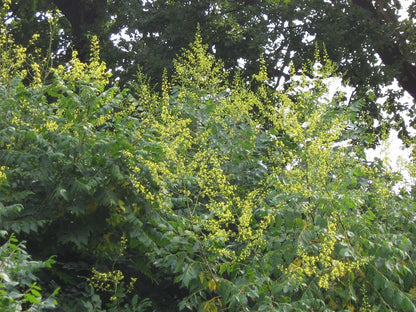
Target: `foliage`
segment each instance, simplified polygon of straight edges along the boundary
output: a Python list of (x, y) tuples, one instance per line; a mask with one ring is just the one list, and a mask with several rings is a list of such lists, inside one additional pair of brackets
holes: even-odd
[[(361, 133), (354, 123), (355, 113), (342, 99), (344, 95), (340, 93), (330, 96), (328, 90), (333, 64), (325, 58), (319, 64), (306, 66), (302, 76), (292, 76), (291, 86), (283, 93), (271, 93), (266, 84), (253, 93), (237, 76), (230, 85), (222, 64), (205, 51), (198, 35), (190, 50), (184, 52), (175, 64), (173, 83), (165, 82), (158, 106), (145, 107), (146, 114), (142, 121), (143, 129), (135, 135), (141, 150), (125, 154), (130, 161), (131, 183), (160, 216), (154, 224), (162, 233), (162, 245), (148, 253), (158, 267), (175, 272), (177, 281), (190, 292), (178, 305), (182, 309), (205, 311), (226, 311), (364, 310), (370, 307), (382, 310), (415, 310), (411, 293), (414, 288), (414, 256), (410, 250), (414, 228), (413, 222), (405, 222), (409, 230), (402, 231), (400, 224), (414, 214), (414, 205), (409, 203), (407, 194), (397, 195), (391, 190), (397, 180), (381, 163), (367, 164), (362, 146), (353, 145), (351, 139)], [(261, 83), (268, 83), (264, 67), (254, 78)]]
[[(0, 248), (0, 311), (44, 311), (56, 307), (57, 303), (55, 297), (59, 289), (55, 289), (52, 294), (45, 298), (41, 293), (42, 289), (38, 284), (38, 279), (34, 274), (42, 268), (50, 268), (55, 262), (52, 257), (45, 261), (33, 261), (27, 252), (25, 242), (19, 242), (13, 233), (8, 239), (5, 239), (8, 234), (2, 227), (0, 230), (0, 238), (3, 242)], [(22, 209), (21, 205), (17, 204), (6, 206), (2, 203), (2, 196), (0, 196), (0, 223), (4, 225), (4, 219), (8, 216), (18, 214)], [(4, 185), (8, 183), (7, 174), (5, 174), (6, 166), (0, 166), (0, 191)]]
[[(160, 92), (154, 91), (140, 72), (132, 90), (118, 89), (100, 58), (97, 40), (93, 39), (89, 63), (81, 61), (75, 52), (67, 63), (49, 68), (47, 79), (22, 79), (24, 67), (0, 83), (0, 202), (1, 230), (13, 231), (18, 239), (24, 239), (33, 258), (57, 257), (51, 271), (42, 272), (39, 284), (45, 290), (52, 279), (60, 285), (57, 311), (293, 311), (415, 311), (415, 305), (415, 204), (413, 192), (394, 189), (402, 177), (390, 171), (381, 160), (367, 162), (364, 150), (365, 141), (373, 140), (359, 118), (362, 102), (350, 104), (345, 91), (333, 92), (331, 88), (337, 68), (325, 54), (315, 50), (315, 61), (305, 63), (301, 73), (293, 67), (285, 89), (274, 89), (267, 73), (266, 56), (260, 59), (260, 68), (248, 84), (243, 74), (231, 71), (211, 54), (198, 31), (193, 43), (174, 62), (173, 74), (164, 73)], [(19, 258), (8, 258), (15, 267), (30, 257), (20, 247)], [(2, 246), (7, 250), (19, 248), (12, 239)], [(36, 298), (38, 289), (31, 283), (25, 289)], [(10, 50), (19, 49), (10, 36)], [(9, 64), (10, 53), (2, 64)]]
[(17, 240), (12, 234), (7, 241), (0, 247), (0, 311), (44, 311), (56, 307), (57, 303), (54, 297), (58, 293), (58, 288), (48, 298), (43, 298), (40, 292), (42, 290), (37, 283), (37, 279), (34, 273), (41, 268), (45, 267), (50, 268), (55, 261), (51, 258), (45, 262), (33, 261), (26, 251), (26, 247), (24, 243)]
[[(47, 69), (54, 75), (46, 77), (48, 82), (30, 77), (28, 85), (22, 78), (26, 78), (24, 68), (16, 69), (17, 75), (12, 79), (6, 78), (0, 86), (0, 160), (3, 176), (7, 177), (0, 187), (1, 215), (1, 229), (11, 231), (28, 241), (31, 253), (37, 257), (56, 255), (57, 262), (52, 271), (46, 278), (52, 278), (63, 285), (59, 300), (63, 310), (73, 294), (84, 296), (85, 275), (89, 276), (91, 266), (100, 264), (105, 269), (105, 260), (110, 259), (122, 231), (117, 228), (125, 208), (122, 199), (127, 200), (129, 192), (123, 179), (123, 163), (120, 157), (122, 151), (129, 148), (128, 135), (136, 119), (127, 115), (136, 109), (137, 104), (131, 96), (114, 88), (104, 90), (110, 76), (103, 63), (99, 59), (99, 48), (93, 39), (91, 57), (89, 64), (80, 62), (75, 51), (68, 64)], [(13, 37), (9, 36), (8, 51), (19, 51), (20, 47), (13, 42)], [(10, 53), (4, 60), (4, 65), (15, 63), (13, 57), (17, 54)], [(24, 55), (24, 62), (31, 61), (31, 55)]]
[[(413, 120), (413, 104), (397, 101), (406, 90), (414, 99), (416, 95), (416, 82), (415, 53), (413, 47), (415, 36), (415, 5), (410, 5), (407, 11), (408, 16), (402, 16), (400, 0), (361, 0), (315, 1), (294, 0), (234, 1), (193, 1), (177, 0), (173, 1), (159, 0), (153, 1), (97, 0), (49, 1), (13, 0), (7, 18), (9, 29), (25, 47), (34, 33), (41, 34), (38, 44), (45, 52), (50, 48), (58, 55), (54, 60), (66, 62), (72, 50), (78, 50), (81, 61), (88, 62), (89, 40), (94, 35), (98, 36), (102, 46), (104, 59), (123, 85), (130, 85), (139, 64), (154, 83), (160, 83), (164, 67), (173, 72), (173, 59), (192, 42), (197, 23), (201, 26), (202, 35), (216, 55), (223, 60), (226, 68), (235, 71), (242, 69), (247, 80), (256, 73), (259, 54), (263, 51), (270, 79), (278, 84), (288, 80), (288, 69), (291, 62), (299, 72), (306, 61), (313, 58), (316, 43), (321, 47), (325, 46), (332, 60), (338, 64), (338, 70), (355, 90), (351, 103), (358, 100), (362, 101), (359, 115), (368, 132), (381, 140), (385, 127), (397, 129), (403, 139), (410, 136)], [(59, 34), (54, 38), (52, 46), (47, 39), (50, 28), (47, 22), (48, 12), (60, 9)], [(401, 87), (401, 91), (390, 88), (395, 79)], [(409, 114), (410, 123), (402, 114)]]
[[(81, 63), (75, 56), (67, 68), (59, 67), (55, 70), (55, 77), (52, 84), (26, 88), (19, 78), (15, 79), (8, 88), (3, 87), (1, 98), (2, 106), (0, 110), (2, 115), (1, 135), (2, 147), (0, 155), (8, 181), (2, 187), (2, 200), (5, 205), (16, 208), (16, 213), (7, 213), (2, 220), (2, 228), (26, 236), (32, 247), (33, 252), (39, 255), (56, 254), (59, 262), (55, 275), (69, 284), (78, 283), (80, 271), (72, 277), (72, 269), (81, 266), (81, 270), (88, 262), (81, 262), (80, 266), (76, 261), (91, 257), (96, 258), (102, 252), (110, 253), (116, 244), (121, 231), (116, 229), (124, 209), (123, 202), (120, 198), (124, 194), (128, 199), (128, 192), (122, 179), (122, 168), (121, 151), (130, 146), (127, 142), (129, 119), (119, 120), (125, 114), (121, 111), (136, 103), (129, 103), (126, 93), (116, 93), (116, 89), (103, 90), (103, 83), (109, 75), (101, 70), (101, 64), (92, 62), (88, 65)], [(69, 259), (77, 252), (81, 256), (72, 263)], [(118, 128), (111, 130), (112, 124), (116, 124), (120, 121)], [(61, 272), (59, 266), (66, 267), (68, 272)]]

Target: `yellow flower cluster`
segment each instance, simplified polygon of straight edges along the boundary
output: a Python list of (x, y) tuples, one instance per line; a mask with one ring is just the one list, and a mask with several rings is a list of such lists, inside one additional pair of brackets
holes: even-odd
[[(118, 299), (117, 294), (119, 288), (121, 283), (125, 278), (123, 274), (120, 270), (114, 270), (107, 273), (101, 272), (92, 267), (92, 273), (93, 273), (92, 277), (88, 278), (87, 280), (90, 286), (93, 287), (99, 291), (113, 293), (109, 300), (114, 301)], [(128, 294), (133, 291), (134, 285), (138, 278), (131, 278), (126, 290)]]
[[(27, 49), (24, 47), (15, 43), (13, 38), (7, 29), (7, 25), (2, 23), (0, 26), (0, 82), (6, 85), (11, 81), (11, 79), (18, 75), (22, 78), (26, 78), (27, 72), (24, 68), (24, 65), (27, 59)], [(10, 10), (11, 0), (3, 0), (0, 9), (0, 19), (3, 20), (6, 18), (9, 11)]]
[(297, 258), (286, 269), (280, 268), (294, 280), (303, 281), (305, 277), (316, 277), (318, 280), (318, 286), (324, 289), (328, 289), (332, 283), (334, 284), (349, 273), (357, 270), (368, 262), (368, 259), (359, 259), (355, 261), (347, 259), (340, 260), (335, 258), (334, 251), (338, 240), (337, 236), (336, 221), (335, 217), (331, 216), (328, 221), (327, 230), (322, 239), (319, 249), (319, 253), (316, 255), (308, 253), (302, 245), (299, 246), (297, 252)]
[(5, 172), (3, 171), (7, 168), (4, 166), (0, 166), (0, 186), (7, 180), (7, 176)]
[(88, 278), (89, 285), (97, 289), (97, 290), (106, 292), (110, 291), (110, 292), (115, 290), (116, 288), (124, 278), (123, 274), (120, 270), (116, 270), (108, 272), (109, 273), (100, 272), (93, 267), (92, 269), (92, 273), (93, 273), (92, 277)]
[[(120, 257), (124, 256), (124, 252), (127, 248), (127, 238), (124, 234), (121, 238), (120, 242), (119, 243), (119, 251), (118, 249), (119, 255)], [(121, 202), (120, 205), (122, 205)]]
[[(293, 149), (290, 145), (285, 147), (286, 142), (275, 139), (276, 148), (281, 149), (280, 159), (276, 159), (274, 168), (270, 169), (274, 172), (269, 177), (269, 182), (279, 189), (288, 194), (298, 194), (305, 198), (317, 197), (326, 198), (331, 196), (327, 188), (335, 173), (344, 166), (348, 151), (341, 147), (333, 148), (341, 138), (344, 130), (348, 123), (347, 117), (342, 114), (334, 118), (329, 119), (325, 117), (333, 108), (335, 103), (328, 100), (316, 103), (316, 90), (308, 90), (300, 92), (291, 89), (286, 93), (278, 94), (279, 104), (274, 112), (265, 110), (269, 120), (273, 123), (276, 131), (280, 131), (290, 138), (289, 144), (296, 143), (299, 148)], [(296, 96), (296, 101), (292, 100), (289, 95), (293, 91)], [(305, 85), (306, 78), (304, 76), (298, 86)], [(321, 86), (324, 91), (325, 90), (325, 86)], [(279, 178), (284, 176), (284, 180)]]
[[(362, 312), (373, 312), (376, 310), (372, 308), (370, 303), (368, 301), (368, 295), (366, 290), (364, 286), (362, 289), (362, 303), (359, 311)], [(355, 310), (350, 310), (353, 311)]]
[[(27, 48), (15, 43), (13, 36), (7, 29), (7, 24), (3, 23), (0, 27), (0, 82), (4, 84), (10, 83), (11, 79), (19, 76), (21, 79), (30, 78), (30, 86), (34, 88), (38, 88), (42, 85), (43, 79), (42, 77), (43, 71), (47, 70), (51, 67), (53, 54), (49, 51), (48, 55), (43, 57), (41, 55), (41, 49), (35, 45), (40, 36), (39, 34), (33, 34), (31, 39), (28, 44), (29, 46), (33, 47), (34, 52), (29, 54)], [(0, 19), (7, 19), (7, 14), (9, 13), (11, 1), (7, 0), (3, 0), (0, 9)], [(56, 27), (57, 19), (61, 16), (58, 10), (54, 12), (47, 11), (48, 21), (52, 27)]]
[[(90, 286), (100, 291), (112, 293), (110, 300), (114, 301), (118, 299), (117, 294), (120, 287), (125, 278), (124, 274), (119, 270), (113, 270), (109, 272), (102, 272), (98, 271), (94, 266), (92, 269), (92, 276), (86, 279)], [(118, 252), (118, 257), (122, 257), (127, 247), (127, 238), (123, 235), (121, 238), (117, 252)], [(134, 285), (138, 278), (131, 278), (130, 281), (125, 290), (129, 293), (133, 291)]]
[(215, 199), (219, 197), (228, 198), (228, 199), (233, 198), (235, 188), (236, 187), (229, 183), (228, 178), (221, 167), (221, 163), (225, 161), (224, 156), (218, 156), (214, 151), (206, 149), (198, 152), (194, 157), (194, 161), (191, 165), (197, 174), (197, 180), (200, 190), (200, 196), (203, 198)]
[(202, 39), (199, 29), (195, 37), (195, 41), (190, 45), (190, 49), (186, 51), (174, 63), (176, 74), (174, 78), (174, 82), (179, 81), (185, 87), (192, 89), (197, 89), (209, 91), (213, 90), (226, 81), (228, 73), (222, 70), (224, 67), (222, 62), (216, 60), (215, 57), (207, 52), (207, 46), (202, 43)]
[(31, 64), (31, 69), (32, 69), (31, 73), (32, 75), (32, 79), (31, 86), (35, 88), (40, 88), (42, 85), (42, 78), (40, 66), (38, 63), (35, 62)]
[(16, 116), (12, 116), (14, 117), (11, 120), (11, 124), (15, 125), (18, 128), (26, 126), (30, 126), (28, 125), (30, 124)]
[(108, 84), (111, 73), (107, 71), (107, 68), (105, 62), (100, 62), (99, 57), (100, 50), (98, 40), (96, 36), (94, 36), (91, 41), (90, 63), (84, 63), (79, 60), (77, 51), (73, 51), (71, 59), (68, 66), (60, 65), (53, 71), (64, 79), (64, 80), (76, 85), (81, 82), (95, 83), (99, 86), (103, 86)]
[(48, 120), (45, 124), (44, 126), (46, 130), (53, 132), (58, 129), (58, 125), (55, 121), (51, 120)]

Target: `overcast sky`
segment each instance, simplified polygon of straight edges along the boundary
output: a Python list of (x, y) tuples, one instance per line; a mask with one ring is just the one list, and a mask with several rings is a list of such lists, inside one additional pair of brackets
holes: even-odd
[[(368, 150), (367, 156), (370, 161), (376, 157), (387, 160), (389, 164), (394, 171), (400, 171), (404, 176), (408, 184), (412, 184), (415, 182), (415, 178), (412, 178), (403, 166), (403, 162), (409, 161), (411, 150), (409, 149), (405, 149), (402, 143), (397, 137), (397, 131), (391, 131), (389, 139), (376, 149), (374, 150)], [(403, 18), (407, 18), (407, 10), (408, 6), (412, 3), (412, 0), (401, 0), (402, 7), (401, 14)], [(406, 93), (404, 97), (400, 101), (411, 104), (413, 100), (411, 96)]]

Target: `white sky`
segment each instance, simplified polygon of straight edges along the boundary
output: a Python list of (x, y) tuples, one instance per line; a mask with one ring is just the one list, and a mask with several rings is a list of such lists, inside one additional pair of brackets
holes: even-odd
[[(409, 186), (415, 183), (416, 179), (413, 177), (411, 177), (406, 169), (403, 165), (404, 162), (409, 161), (410, 157), (411, 150), (405, 148), (401, 141), (397, 137), (397, 131), (391, 131), (390, 135), (387, 141), (383, 143), (374, 150), (368, 150), (367, 155), (368, 160), (372, 160), (376, 157), (386, 160), (389, 165), (390, 165), (392, 170), (401, 172), (405, 179), (402, 184)], [(403, 18), (407, 18), (407, 10), (408, 6), (412, 3), (412, 0), (400, 0), (402, 7), (401, 14)], [(413, 99), (410, 95), (406, 93), (402, 99), (399, 100), (404, 103), (412, 103)]]

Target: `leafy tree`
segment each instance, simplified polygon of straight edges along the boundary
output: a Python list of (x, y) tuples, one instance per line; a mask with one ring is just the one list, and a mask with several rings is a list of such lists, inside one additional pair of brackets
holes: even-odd
[[(0, 229), (14, 232), (21, 239), (27, 240), (29, 252), (37, 259), (56, 255), (56, 263), (45, 281), (52, 279), (61, 286), (62, 291), (59, 296), (59, 309), (79, 311), (93, 309), (105, 309), (106, 302), (115, 311), (121, 307), (127, 308), (131, 300), (131, 311), (143, 310), (148, 304), (137, 297), (130, 297), (118, 290), (116, 302), (110, 300), (111, 295), (103, 294), (104, 304), (87, 283), (94, 267), (103, 272), (116, 270), (114, 265), (126, 268), (125, 275), (142, 280), (134, 288), (149, 294), (158, 293), (173, 286), (164, 275), (159, 275), (162, 286), (153, 285), (149, 265), (138, 251), (120, 258), (118, 245), (124, 231), (126, 206), (141, 202), (126, 181), (129, 174), (121, 153), (133, 148), (130, 136), (139, 125), (135, 112), (139, 104), (127, 91), (121, 91), (115, 87), (105, 89), (110, 75), (98, 57), (98, 43), (94, 39), (90, 62), (82, 63), (74, 52), (72, 58), (67, 64), (46, 69), (50, 73), (45, 77), (39, 70), (44, 64), (35, 62), (25, 48), (14, 43), (13, 38), (2, 26), (2, 57), (2, 80), (0, 86), (0, 125), (0, 160), (2, 172), (8, 178), (0, 188), (0, 196), (2, 216)], [(168, 296), (164, 295), (155, 305), (172, 306)], [(85, 298), (74, 303), (73, 297)], [(32, 71), (25, 70), (28, 62)], [(149, 284), (155, 286), (149, 292)], [(140, 229), (134, 230), (139, 235)]]
[[(179, 311), (291, 311), (416, 310), (414, 194), (404, 189), (397, 192), (395, 188), (402, 178), (389, 170), (381, 160), (366, 162), (364, 144), (372, 139), (357, 114), (365, 103), (351, 103), (342, 90), (334, 93), (329, 88), (337, 68), (324, 53), (315, 52), (315, 62), (305, 62), (301, 72), (292, 67), (286, 88), (274, 89), (267, 73), (267, 53), (260, 61), (260, 68), (248, 84), (243, 73), (236, 73), (212, 55), (198, 32), (193, 42), (173, 63), (172, 75), (167, 70), (162, 78), (161, 91), (154, 91), (140, 72), (132, 91), (114, 86), (105, 65), (100, 59), (97, 39), (93, 38), (90, 60), (83, 63), (74, 52), (68, 63), (48, 68), (48, 76), (40, 75), (40, 65), (29, 57), (18, 64), (21, 53), (7, 53), (1, 64), (17, 64), (12, 76), (1, 66), (0, 101), (0, 176), (8, 178), (0, 185), (1, 229), (15, 232), (18, 238), (27, 240), (28, 251), (36, 258), (57, 257), (52, 272), (44, 272), (39, 283), (44, 287), (52, 279), (61, 287), (57, 309), (63, 311)], [(3, 25), (2, 34), (6, 34), (5, 51), (21, 51)]]
[[(415, 310), (413, 292), (414, 261), (410, 246), (414, 238), (411, 230), (402, 232), (398, 215), (408, 216), (415, 210), (405, 193), (398, 195), (391, 190), (397, 179), (380, 163), (367, 164), (362, 146), (351, 145), (351, 138), (360, 134), (354, 123), (354, 112), (342, 98), (342, 93), (329, 97), (327, 84), (334, 69), (332, 63), (325, 59), (315, 66), (307, 66), (303, 76), (292, 76), (291, 86), (282, 93), (269, 94), (267, 84), (252, 92), (237, 75), (229, 85), (228, 72), (205, 49), (198, 35), (196, 40), (175, 64), (175, 73), (171, 85), (165, 80), (159, 106), (144, 108), (148, 113), (142, 121), (144, 128), (136, 136), (142, 149), (127, 155), (133, 172), (131, 183), (159, 215), (153, 224), (162, 234), (162, 238), (148, 255), (162, 269), (175, 271), (177, 281), (190, 292), (179, 304), (180, 309), (207, 311), (269, 311), (378, 309), (383, 310)], [(263, 64), (260, 73), (253, 78), (262, 83), (267, 82), (266, 68)], [(397, 237), (401, 243), (385, 243), (388, 237)], [(413, 223), (405, 222), (405, 226), (413, 227)], [(395, 269), (400, 274), (393, 277)]]

